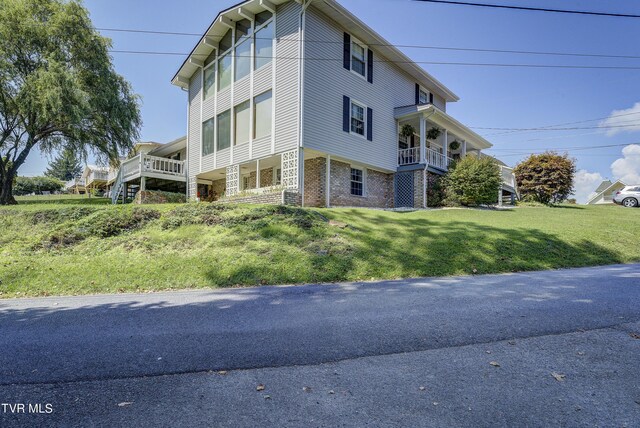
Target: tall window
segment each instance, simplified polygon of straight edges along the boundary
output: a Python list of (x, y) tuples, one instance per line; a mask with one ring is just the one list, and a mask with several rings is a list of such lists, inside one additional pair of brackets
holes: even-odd
[(273, 54), (273, 40), (274, 34), (273, 27), (274, 29), (273, 20), (271, 22), (256, 32), (255, 39), (255, 64), (254, 66), (256, 70), (267, 64), (271, 63)]
[(204, 98), (206, 99), (210, 97), (214, 93), (215, 77), (215, 65), (212, 65), (204, 70)]
[(232, 111), (228, 110), (218, 115), (217, 120), (217, 149), (220, 150), (225, 149), (230, 147), (231, 139), (230, 135), (231, 127), (230, 121), (231, 119), (231, 112)]
[(250, 102), (246, 101), (236, 106), (234, 110), (235, 116), (235, 138), (234, 145), (237, 145), (245, 143), (249, 141), (250, 129)]
[(364, 136), (365, 134), (365, 107), (352, 101), (351, 104), (351, 132)]
[(229, 52), (224, 55), (218, 60), (218, 90), (222, 90), (229, 86), (231, 82), (232, 70), (232, 60), (230, 52)]
[(419, 104), (428, 104), (429, 102), (429, 92), (421, 88), (420, 87), (419, 94)]
[(351, 195), (359, 196), (363, 196), (364, 192), (364, 177), (363, 170), (354, 168), (351, 168)]
[(352, 70), (361, 75), (365, 77), (366, 71), (366, 58), (365, 60), (366, 51), (365, 47), (354, 41), (352, 41), (351, 54), (351, 64)]
[(251, 68), (251, 39), (246, 39), (240, 44), (236, 46), (235, 51), (235, 82), (245, 77), (250, 74)]
[(215, 119), (213, 118), (208, 120), (203, 123), (202, 136), (202, 152), (203, 156), (209, 155), (214, 152), (214, 147), (215, 125)]
[(254, 98), (254, 138), (259, 139), (271, 135), (272, 131), (272, 91), (268, 91), (259, 95)]

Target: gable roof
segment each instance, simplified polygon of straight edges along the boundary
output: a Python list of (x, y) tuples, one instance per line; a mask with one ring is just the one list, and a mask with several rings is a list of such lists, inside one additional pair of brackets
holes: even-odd
[[(367, 45), (374, 46), (376, 50), (391, 62), (402, 65), (401, 68), (419, 83), (427, 86), (448, 102), (458, 101), (459, 97), (434, 77), (345, 8), (334, 0), (311, 0), (310, 7), (315, 7), (321, 11), (344, 28), (348, 28), (350, 33)], [(186, 89), (192, 76), (203, 63), (203, 59), (208, 57), (213, 51), (218, 40), (222, 38), (229, 29), (228, 25), (235, 21), (244, 19), (247, 12), (255, 14), (293, 0), (248, 0), (237, 4), (219, 13), (198, 43), (192, 50), (172, 79), (172, 84)], [(294, 0), (299, 3), (303, 0)]]
[[(604, 180), (601, 184), (596, 191), (596, 194), (590, 198), (589, 199), (587, 203), (588, 204), (597, 199), (604, 194), (605, 194), (610, 191), (613, 191), (614, 188), (618, 186), (622, 187), (626, 187), (626, 184), (619, 180), (615, 181), (617, 182), (612, 183), (608, 180)], [(610, 185), (604, 188), (605, 189), (600, 190), (607, 181)]]
[(599, 193), (603, 191), (609, 187), (613, 184), (610, 180), (604, 180), (598, 187), (595, 191), (597, 193)]

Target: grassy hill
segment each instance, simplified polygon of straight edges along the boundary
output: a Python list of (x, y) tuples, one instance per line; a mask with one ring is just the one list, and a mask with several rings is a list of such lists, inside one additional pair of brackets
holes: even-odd
[(31, 201), (19, 206), (0, 208), (0, 298), (29, 296), (146, 291), (157, 290), (365, 280), (423, 276), (462, 275), (548, 269), (640, 261), (640, 210), (608, 206), (521, 207), (509, 210), (473, 210), (459, 209), (411, 212), (405, 213), (357, 209), (305, 209), (264, 206), (227, 206), (207, 204), (163, 205), (141, 207), (108, 205), (95, 198), (91, 200), (67, 198), (63, 200)]

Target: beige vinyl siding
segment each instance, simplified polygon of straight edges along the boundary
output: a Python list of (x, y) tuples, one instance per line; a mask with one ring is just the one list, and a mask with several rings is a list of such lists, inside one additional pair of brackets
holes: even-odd
[(272, 82), (273, 68), (271, 64), (264, 66), (255, 72), (254, 77), (254, 95), (262, 93), (272, 88)]
[(249, 143), (244, 143), (233, 147), (235, 148), (234, 149), (234, 164), (239, 163), (246, 162), (251, 159), (249, 155), (250, 155), (249, 150)]
[(218, 93), (217, 98), (217, 115), (231, 108), (231, 91), (230, 87), (229, 87)]
[(250, 76), (248, 76), (235, 83), (234, 88), (234, 106), (235, 106), (245, 101), (249, 100), (250, 96), (250, 86), (251, 88)]
[(201, 96), (202, 84), (201, 75), (202, 71), (200, 69), (192, 76), (189, 87), (189, 129), (187, 145), (188, 145), (188, 164), (189, 186), (188, 193), (190, 197), (195, 197), (197, 191), (195, 177), (199, 173), (201, 153), (201, 146), (200, 141), (202, 124), (201, 119)]
[(203, 101), (202, 116), (202, 120), (203, 122), (215, 116), (215, 96), (212, 96)]
[(276, 16), (276, 66), (275, 113), (275, 149), (276, 153), (296, 148), (298, 144), (298, 77), (299, 61), (295, 59), (299, 57), (298, 29), (299, 25), (300, 7), (298, 3), (292, 1), (278, 6)]
[[(380, 61), (385, 59), (374, 50), (373, 84), (368, 83), (366, 79), (344, 68), (341, 61), (306, 61), (304, 72), (305, 98), (303, 146), (374, 167), (394, 171), (397, 167), (397, 126), (394, 117), (394, 108), (407, 105), (413, 105), (415, 101), (415, 85), (416, 81), (394, 64)], [(311, 58), (342, 58), (344, 30), (315, 8), (312, 4), (307, 11), (305, 33), (305, 40), (323, 40), (329, 43), (305, 42), (305, 56)], [(344, 95), (373, 110), (373, 141), (369, 141), (361, 136), (343, 132), (343, 99)]]
[(257, 159), (269, 156), (271, 149), (271, 137), (269, 136), (258, 140), (254, 140), (253, 145), (253, 159)]

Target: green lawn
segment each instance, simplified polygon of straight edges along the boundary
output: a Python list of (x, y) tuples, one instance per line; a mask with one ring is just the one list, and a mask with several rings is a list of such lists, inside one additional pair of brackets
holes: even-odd
[[(223, 208), (208, 204), (162, 205), (144, 207), (100, 205), (100, 198), (68, 198), (59, 203), (31, 203), (0, 209), (0, 297), (122, 292), (250, 285), (342, 281), (427, 276), (480, 274), (634, 262), (640, 261), (640, 210), (609, 206), (523, 207), (502, 211), (457, 209), (401, 213), (358, 209), (305, 210), (292, 208), (235, 206)], [(344, 228), (328, 224), (329, 219), (349, 225)]]

